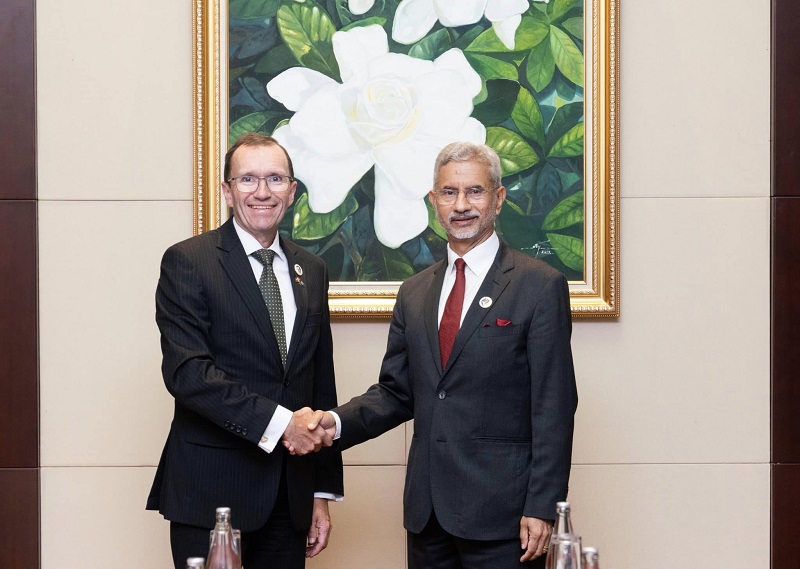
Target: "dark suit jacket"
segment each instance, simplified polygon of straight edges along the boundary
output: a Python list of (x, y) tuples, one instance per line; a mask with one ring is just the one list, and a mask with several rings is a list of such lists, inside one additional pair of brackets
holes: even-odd
[(302, 268), (302, 284), (292, 281), (297, 310), (285, 371), (263, 298), (231, 219), (223, 226), (170, 247), (163, 257), (156, 297), (156, 319), (161, 333), (162, 371), (166, 387), (175, 399), (174, 416), (146, 508), (159, 510), (168, 520), (204, 527), (213, 527), (216, 506), (231, 506), (234, 526), (246, 532), (263, 527), (275, 502), (284, 461), (286, 469), (292, 522), (298, 530), (310, 526), (314, 491), (343, 494), (341, 454), (336, 450), (303, 457), (291, 457), (279, 443), (271, 454), (257, 446), (278, 404), (294, 411), (304, 406), (327, 409), (336, 404), (330, 323), (327, 299), (328, 281), (325, 263), (288, 240), (280, 240), (292, 274), (295, 263)]
[[(422, 531), (433, 508), (442, 527), (451, 534), (472, 540), (510, 539), (518, 536), (521, 515), (553, 520), (557, 502), (566, 498), (570, 468), (574, 413), (578, 404), (570, 345), (571, 319), (566, 278), (550, 266), (501, 244), (499, 252), (464, 319), (446, 369), (441, 368), (438, 338), (437, 310), (446, 265), (443, 261), (404, 282), (398, 293), (379, 381), (364, 394), (336, 409), (343, 423), (339, 448), (344, 449), (374, 437), (413, 417), (414, 431), (408, 460), (404, 499), (404, 527), (414, 533)], [(491, 307), (480, 307), (482, 297), (492, 298)]]

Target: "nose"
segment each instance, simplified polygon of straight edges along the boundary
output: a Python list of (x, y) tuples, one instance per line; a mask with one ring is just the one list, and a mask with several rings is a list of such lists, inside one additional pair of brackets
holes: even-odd
[(265, 178), (258, 178), (258, 186), (253, 194), (260, 199), (265, 199), (271, 197), (272, 193), (269, 187)]
[(461, 212), (471, 210), (471, 205), (467, 199), (466, 192), (458, 192), (455, 202), (453, 206), (454, 210)]

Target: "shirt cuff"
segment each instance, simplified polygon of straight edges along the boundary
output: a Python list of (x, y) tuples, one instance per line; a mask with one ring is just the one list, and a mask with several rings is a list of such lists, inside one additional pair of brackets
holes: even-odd
[(258, 445), (260, 448), (268, 453), (272, 452), (292, 419), (293, 413), (288, 409), (278, 405)]
[(336, 427), (336, 431), (333, 440), (338, 440), (341, 436), (341, 420), (337, 413), (333, 411), (328, 411), (334, 418), (335, 419)]
[(314, 492), (314, 498), (318, 498), (325, 499), (337, 502), (343, 502), (343, 496), (336, 494), (324, 492)]

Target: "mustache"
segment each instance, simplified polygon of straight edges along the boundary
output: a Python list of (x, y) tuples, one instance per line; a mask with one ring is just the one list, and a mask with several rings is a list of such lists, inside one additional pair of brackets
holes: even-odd
[(451, 212), (448, 216), (448, 220), (450, 221), (467, 220), (479, 217), (479, 213), (474, 211), (469, 211), (467, 212), (459, 213), (455, 212)]

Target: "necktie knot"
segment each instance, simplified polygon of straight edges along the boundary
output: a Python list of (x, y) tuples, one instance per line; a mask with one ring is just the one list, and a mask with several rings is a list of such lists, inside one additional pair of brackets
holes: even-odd
[(455, 260), (455, 268), (457, 272), (464, 272), (466, 264), (463, 258), (459, 258)]
[(261, 249), (252, 253), (252, 256), (258, 260), (262, 265), (267, 266), (267, 265), (272, 266), (275, 255), (275, 252), (270, 249)]

